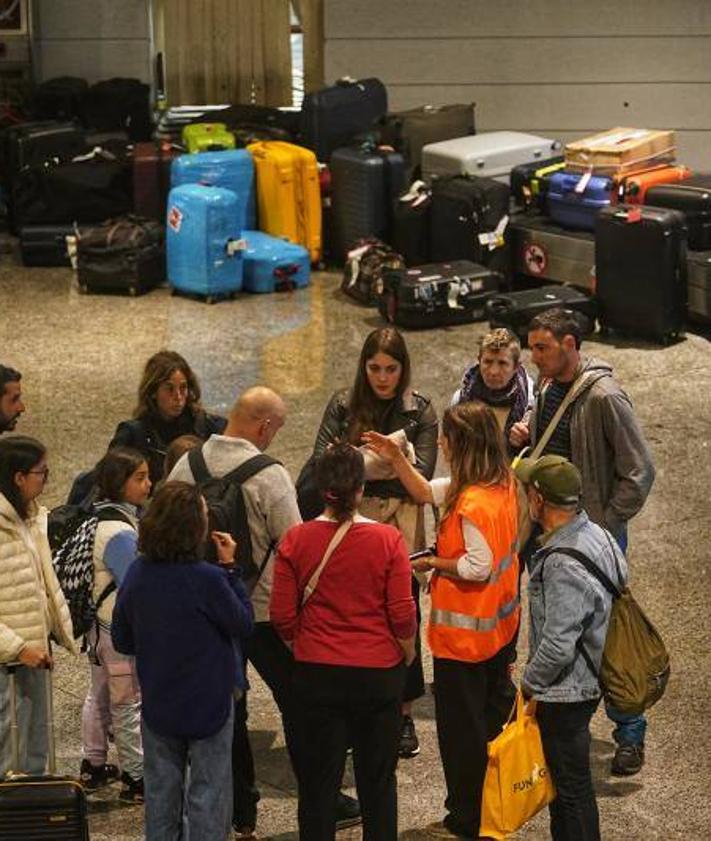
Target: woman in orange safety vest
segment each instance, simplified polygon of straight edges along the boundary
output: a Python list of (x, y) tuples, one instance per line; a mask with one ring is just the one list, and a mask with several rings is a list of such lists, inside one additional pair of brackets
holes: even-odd
[(478, 838), (481, 798), (487, 761), (487, 736), (490, 728), (503, 726), (501, 710), (506, 704), (497, 696), (507, 684), (506, 673), (515, 644), (520, 612), (518, 590), (518, 559), (514, 549), (517, 530), (517, 494), (501, 431), (493, 411), (481, 402), (468, 402), (446, 409), (439, 444), (452, 476), (425, 481), (394, 443), (376, 432), (365, 433), (363, 439), (394, 467), (396, 474), (416, 503), (433, 503), (444, 508), (433, 553), (412, 562), (417, 571), (431, 571), (431, 610), (428, 637), (434, 660), (434, 681), (437, 733), (447, 788), (445, 820), (428, 828), (442, 837)]

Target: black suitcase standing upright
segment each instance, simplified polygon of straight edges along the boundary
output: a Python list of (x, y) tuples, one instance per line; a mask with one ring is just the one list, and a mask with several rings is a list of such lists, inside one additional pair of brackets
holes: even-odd
[[(77, 780), (56, 775), (56, 767), (51, 678), (51, 671), (46, 670), (49, 758), (49, 774), (34, 776), (13, 775), (11, 771), (0, 783), (0, 840), (5, 841), (89, 841), (88, 816), (86, 796), (83, 788)], [(10, 718), (10, 733), (14, 765), (19, 768), (19, 739), (17, 721), (15, 670), (26, 667), (16, 664), (2, 666), (9, 672)]]
[(711, 323), (711, 251), (701, 252), (689, 250), (687, 254), (687, 277), (688, 315), (690, 319)]
[(385, 269), (383, 273), (383, 290), (378, 300), (378, 307), (383, 319), (402, 327), (419, 328), (464, 324), (485, 318), (486, 303), (499, 289), (502, 278), (498, 273), (469, 261), (462, 260), (393, 270)]
[(510, 292), (492, 297), (487, 304), (487, 317), (492, 328), (505, 327), (518, 336), (524, 347), (527, 343), (528, 326), (533, 317), (551, 308), (563, 308), (579, 314), (579, 322), (584, 333), (588, 333), (594, 330), (597, 309), (595, 300), (588, 295), (570, 286), (552, 285), (529, 290)]
[(596, 241), (596, 293), (601, 327), (619, 330), (633, 335), (666, 343), (682, 332), (686, 306), (686, 231), (684, 215), (680, 211), (642, 205), (618, 205), (602, 209), (597, 218), (595, 235)]
[(58, 225), (34, 225), (22, 227), (19, 232), (21, 259), (24, 265), (34, 267), (49, 267), (72, 266), (68, 253), (66, 238), (75, 235), (75, 226), (68, 224)]
[(357, 148), (342, 148), (333, 153), (330, 164), (332, 197), (333, 245), (332, 257), (342, 262), (354, 243), (361, 239), (375, 237), (389, 244), (392, 231), (392, 208), (397, 197), (403, 192), (405, 185), (405, 172), (403, 156), (398, 153)]
[(406, 193), (400, 196), (394, 204), (393, 215), (392, 245), (404, 258), (406, 264), (411, 266), (424, 264), (430, 262), (430, 218), (432, 201), (431, 190), (421, 180), (414, 183)]
[(679, 183), (666, 185), (658, 185), (648, 189), (645, 196), (645, 204), (682, 211), (686, 217), (688, 249), (702, 251), (711, 249), (711, 174), (706, 173), (693, 176)]

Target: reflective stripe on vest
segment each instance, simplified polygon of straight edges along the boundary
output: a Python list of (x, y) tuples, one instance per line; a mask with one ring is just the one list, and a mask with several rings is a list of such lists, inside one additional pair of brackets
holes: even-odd
[(491, 631), (495, 629), (500, 621), (508, 617), (519, 605), (519, 597), (515, 596), (512, 600), (501, 606), (496, 615), (492, 617), (483, 618), (441, 609), (432, 609), (430, 616), (430, 621), (433, 626), (442, 626), (474, 631)]

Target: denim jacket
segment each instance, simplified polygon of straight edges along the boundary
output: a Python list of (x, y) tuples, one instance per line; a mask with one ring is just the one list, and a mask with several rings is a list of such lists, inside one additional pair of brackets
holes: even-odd
[[(530, 580), (528, 588), (530, 617), (529, 660), (523, 675), (523, 687), (537, 700), (556, 703), (578, 702), (595, 698), (601, 694), (599, 683), (576, 646), (580, 638), (596, 668), (600, 667), (611, 610), (612, 598), (599, 582), (589, 574), (581, 564), (571, 557), (554, 551), (556, 547), (574, 548), (586, 554), (615, 584), (625, 584), (627, 579), (627, 565), (623, 554), (611, 536), (602, 528), (591, 521), (585, 512), (580, 512), (574, 519), (544, 538), (544, 545), (532, 556)], [(623, 581), (619, 581), (618, 569), (612, 554), (613, 550)]]

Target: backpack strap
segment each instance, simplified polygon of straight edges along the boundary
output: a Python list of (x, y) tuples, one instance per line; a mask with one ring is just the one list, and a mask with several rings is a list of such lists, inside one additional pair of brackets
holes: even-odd
[(210, 480), (212, 476), (208, 470), (202, 450), (202, 446), (198, 447), (193, 447), (188, 453), (188, 461), (195, 483), (200, 485)]
[(240, 485), (244, 484), (248, 479), (270, 466), (276, 464), (282, 463), (263, 453), (260, 453), (244, 461), (239, 467), (224, 475), (223, 480)]

